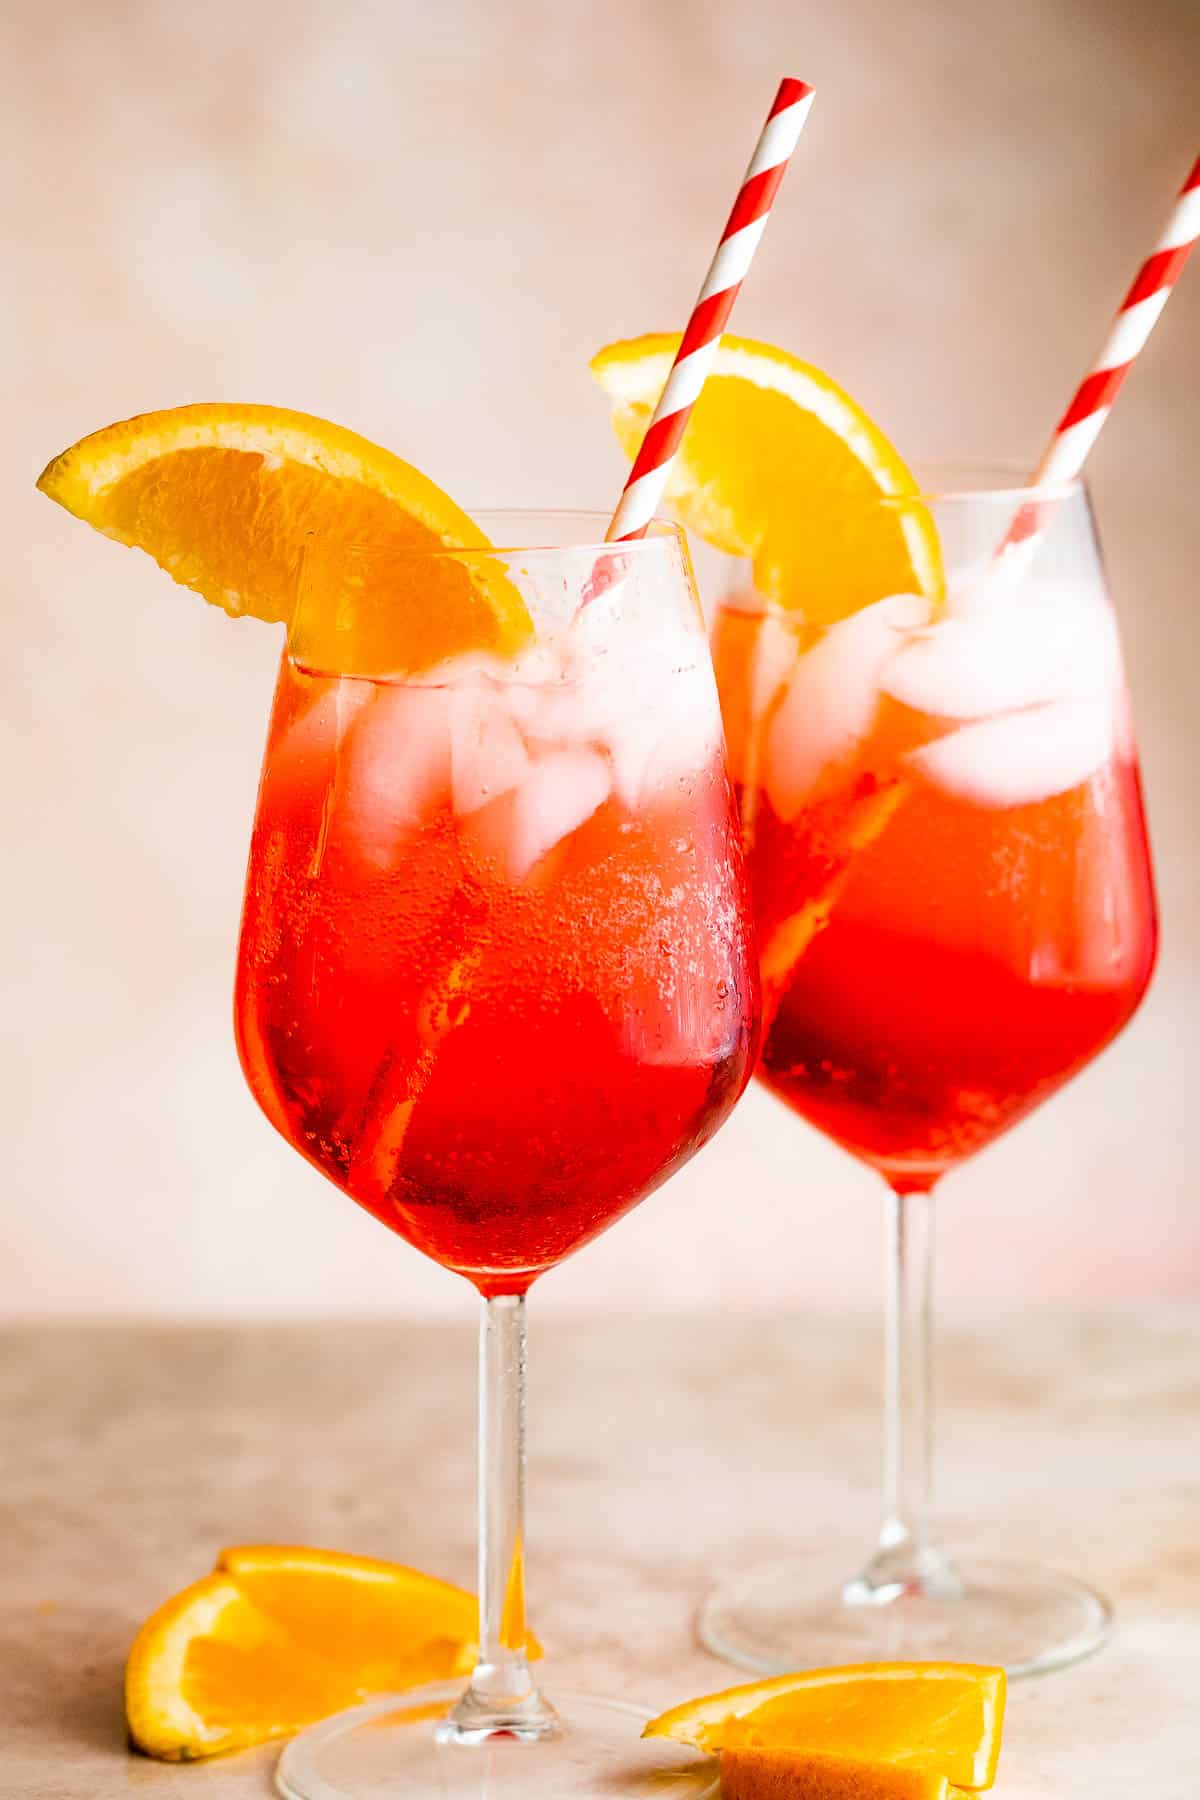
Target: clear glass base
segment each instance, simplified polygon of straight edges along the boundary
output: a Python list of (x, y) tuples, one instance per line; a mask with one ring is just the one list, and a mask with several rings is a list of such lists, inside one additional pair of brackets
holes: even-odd
[(1111, 1609), (1103, 1597), (1072, 1577), (1032, 1565), (996, 1561), (953, 1567), (934, 1551), (935, 1578), (927, 1584), (880, 1580), (874, 1568), (840, 1587), (830, 1579), (829, 1557), (798, 1558), (760, 1567), (727, 1582), (706, 1600), (697, 1623), (701, 1640), (716, 1656), (759, 1674), (777, 1674), (805, 1668), (873, 1660), (949, 1660), (1003, 1665), (1011, 1677), (1032, 1675), (1075, 1662), (1101, 1647), (1111, 1627)]
[(303, 1732), (285, 1748), (277, 1768), (276, 1786), (286, 1800), (573, 1800), (573, 1796), (603, 1796), (605, 1800), (660, 1800), (668, 1777), (672, 1800), (715, 1800), (719, 1786), (714, 1764), (677, 1745), (641, 1740), (641, 1728), (652, 1714), (623, 1702), (570, 1693), (554, 1696), (562, 1731), (527, 1742), (511, 1733), (474, 1742), (450, 1741), (436, 1729), (461, 1695), (461, 1686), (445, 1685), (376, 1700), (333, 1717)]

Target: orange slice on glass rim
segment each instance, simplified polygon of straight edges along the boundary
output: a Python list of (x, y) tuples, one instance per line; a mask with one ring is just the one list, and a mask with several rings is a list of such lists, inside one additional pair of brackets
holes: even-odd
[[(296, 603), (303, 553), (309, 547), (303, 632), (314, 663), (370, 672), (416, 673), (469, 649), (511, 656), (531, 638), (533, 628), (523, 601), (493, 558), (413, 557), (414, 550), (487, 550), (487, 540), (467, 514), (413, 465), (340, 426), (300, 412), (260, 405), (200, 404), (137, 416), (86, 437), (50, 462), (37, 484), (44, 493), (107, 536), (147, 552), (175, 579), (231, 614), (290, 623)], [(378, 608), (340, 605), (353, 590), (355, 569), (366, 572), (382, 599)]]
[[(822, 371), (767, 343), (725, 335), (692, 415), (667, 487), (667, 500), (686, 525), (720, 550), (751, 561), (757, 591), (814, 625), (829, 624), (880, 598), (909, 591), (940, 599), (942, 578), (936, 531), (927, 509), (916, 498), (916, 480), (884, 434), (848, 393)], [(651, 334), (607, 345), (594, 357), (590, 369), (611, 402), (614, 430), (627, 456), (635, 455), (681, 340), (674, 334)]]
[[(712, 643), (731, 777), (745, 789), (742, 830), (752, 844), (760, 763), (769, 725), (798, 657), (822, 630), (889, 596), (911, 593), (940, 605), (945, 584), (936, 527), (910, 470), (882, 431), (852, 397), (825, 373), (770, 344), (726, 335), (689, 422), (667, 491), (668, 505), (690, 529), (717, 548), (751, 563), (746, 594), (732, 594), (714, 618)], [(765, 934), (762, 960), (767, 1025), (794, 967), (830, 914), (853, 853), (875, 841), (904, 797), (902, 784), (851, 804), (830, 847), (828, 881), (808, 902)], [(591, 371), (610, 399), (615, 432), (627, 455), (635, 454), (680, 342), (675, 335), (653, 334), (608, 345), (592, 360)]]
[[(278, 1738), (377, 1692), (405, 1692), (428, 1682), (465, 1677), (473, 1665), (478, 1616), (476, 1598), (464, 1590), (402, 1565), (303, 1547), (247, 1546), (223, 1551), (213, 1573), (176, 1594), (147, 1620), (134, 1641), (125, 1672), (126, 1715), (131, 1739), (146, 1754), (169, 1761), (195, 1760)], [(531, 1638), (528, 1653), (540, 1656), (540, 1647)]]
[(812, 1670), (752, 1683), (696, 1699), (665, 1712), (646, 1726), (644, 1736), (673, 1739), (714, 1755), (731, 1750), (788, 1751), (933, 1772), (955, 1786), (976, 1791), (990, 1786), (995, 1776), (1004, 1718), (1006, 1679), (1001, 1667), (933, 1662), (894, 1662), (863, 1664)]

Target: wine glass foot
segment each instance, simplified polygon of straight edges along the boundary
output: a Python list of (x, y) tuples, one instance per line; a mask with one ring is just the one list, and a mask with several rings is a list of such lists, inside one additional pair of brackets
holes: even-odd
[(765, 1676), (821, 1666), (879, 1660), (948, 1660), (1003, 1665), (1011, 1677), (1034, 1675), (1075, 1662), (1100, 1648), (1111, 1627), (1111, 1607), (1101, 1595), (1070, 1576), (1034, 1565), (998, 1561), (955, 1566), (956, 1581), (947, 1587), (913, 1591), (860, 1577), (841, 1586), (829, 1579), (828, 1562), (797, 1557), (732, 1578), (707, 1599), (697, 1622), (702, 1644), (722, 1659)]
[(626, 1702), (570, 1693), (554, 1696), (562, 1730), (527, 1741), (510, 1733), (474, 1742), (457, 1741), (436, 1730), (461, 1694), (461, 1687), (446, 1685), (377, 1699), (312, 1726), (287, 1745), (276, 1769), (276, 1787), (285, 1800), (563, 1800), (566, 1795), (608, 1800), (661, 1800), (667, 1776), (672, 1800), (714, 1800), (719, 1789), (714, 1764), (677, 1745), (641, 1740), (642, 1727), (652, 1714)]

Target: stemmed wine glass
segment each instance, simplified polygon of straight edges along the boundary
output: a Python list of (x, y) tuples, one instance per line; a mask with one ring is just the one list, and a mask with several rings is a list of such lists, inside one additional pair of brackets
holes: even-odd
[[(336, 1185), (412, 1245), (473, 1283), (482, 1297), (479, 1439), (479, 1654), (469, 1686), (376, 1701), (306, 1731), (284, 1751), (277, 1784), (291, 1800), (375, 1800), (379, 1796), (641, 1794), (675, 1756), (637, 1743), (644, 1714), (622, 1702), (541, 1693), (526, 1655), (523, 1500), (526, 1294), (534, 1280), (607, 1227), (689, 1159), (723, 1122), (751, 1074), (758, 987), (737, 814), (724, 763), (719, 704), (686, 549), (679, 530), (663, 523), (644, 540), (606, 549), (603, 516), (478, 515), (495, 548), (389, 552), (332, 540), (313, 542), (275, 696), (250, 855), (237, 977), (236, 1022), (244, 1073), (268, 1120)], [(465, 606), (486, 591), (496, 606), (525, 608), (534, 635), (515, 658), (481, 652), (436, 657), (416, 675), (397, 646), (398, 622)]]
[[(759, 1077), (788, 1106), (880, 1174), (887, 1185), (889, 1249), (883, 1523), (875, 1553), (849, 1580), (827, 1549), (730, 1578), (704, 1605), (700, 1635), (716, 1653), (763, 1673), (875, 1657), (929, 1656), (1005, 1663), (1013, 1674), (1044, 1669), (1083, 1656), (1105, 1636), (1108, 1604), (1073, 1577), (1019, 1564), (957, 1565), (942, 1547), (931, 1516), (929, 1363), (933, 1194), (942, 1178), (1040, 1104), (1102, 1051), (1137, 1008), (1151, 975), (1156, 943), (1155, 907), (1133, 732), (1116, 630), (1087, 494), (1079, 481), (1029, 492), (999, 476), (949, 470), (917, 498), (862, 500), (864, 541), (881, 541), (866, 508), (887, 508), (909, 544), (924, 545), (943, 574), (919, 593), (860, 593), (858, 608), (830, 624), (823, 595), (784, 611), (732, 574), (714, 622), (714, 646), (758, 924), (765, 1021)], [(1035, 508), (1043, 527), (1020, 547), (996, 554), (1022, 508)], [(853, 505), (846, 507), (845, 556), (854, 558)]]

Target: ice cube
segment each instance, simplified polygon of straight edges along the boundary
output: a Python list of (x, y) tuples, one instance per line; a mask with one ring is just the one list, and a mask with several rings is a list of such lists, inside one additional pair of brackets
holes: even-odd
[(526, 741), (536, 756), (538, 751), (580, 742), (594, 743), (607, 715), (604, 688), (604, 671), (593, 671), (586, 679), (569, 668), (560, 670), (560, 678), (515, 691), (510, 698), (510, 705), (519, 719)]
[[(721, 740), (721, 714), (714, 676), (706, 651), (701, 644), (690, 662), (678, 664), (660, 681), (656, 695), (645, 697), (645, 712), (640, 728), (632, 719), (626, 732), (612, 740), (614, 786), (625, 805), (635, 811), (658, 795), (667, 794), (714, 768)], [(646, 728), (655, 727), (653, 737)]]
[(716, 756), (721, 734), (720, 708), (707, 643), (699, 632), (672, 627), (656, 634), (622, 665), (610, 671), (604, 714), (597, 735), (612, 757), (615, 789), (623, 805), (635, 812), (653, 797), (708, 769)]
[(449, 691), (450, 739), (453, 804), (456, 814), (466, 816), (519, 785), (529, 768), (530, 759), (524, 738), (510, 708), (507, 689), (494, 687), (487, 679), (463, 681)]
[(313, 779), (317, 759), (325, 758), (337, 750), (360, 710), (372, 697), (373, 689), (368, 682), (346, 679), (333, 682), (323, 681), (315, 697), (293, 721), (282, 740), (272, 751), (269, 768), (271, 779), (304, 781)]
[(764, 758), (764, 783), (773, 809), (786, 822), (798, 816), (826, 768), (851, 754), (868, 734), (876, 711), (884, 670), (901, 646), (904, 633), (927, 623), (932, 612), (930, 601), (915, 595), (897, 595), (873, 604), (830, 627), (812, 649), (798, 658), (767, 734)]
[(1114, 745), (1114, 726), (1111, 699), (1107, 697), (1068, 699), (998, 717), (971, 722), (910, 753), (908, 764), (927, 781), (952, 795), (982, 807), (1001, 808), (1033, 804), (1067, 791), (1088, 779), (1110, 759)]
[(344, 761), (337, 778), (334, 830), (345, 829), (347, 840), (369, 863), (382, 868), (395, 862), (405, 836), (448, 797), (450, 786), (450, 722), (447, 690), (431, 686), (406, 684), (376, 686), (360, 711), (346, 743)]
[(757, 725), (769, 709), (792, 672), (798, 658), (798, 645), (795, 633), (788, 624), (775, 613), (767, 612), (755, 637), (748, 701), (750, 725)]
[(1072, 696), (1100, 698), (1111, 694), (1119, 658), (1111, 609), (1103, 592), (1082, 583), (1028, 581), (1019, 586), (997, 579), (952, 600), (952, 611), (909, 639), (889, 663), (882, 683), (884, 691), (907, 707), (938, 717), (971, 720)]
[(712, 657), (721, 698), (729, 770), (734, 782), (752, 784), (757, 781), (762, 750), (764, 721), (786, 686), (800, 652), (795, 628), (777, 610), (743, 605), (724, 605), (715, 616), (711, 640)]
[(522, 723), (530, 748), (575, 747), (604, 751), (611, 761), (613, 786), (623, 805), (633, 811), (643, 804), (649, 793), (711, 763), (719, 742), (720, 714), (706, 641), (699, 628), (669, 621), (634, 632), (615, 628), (608, 639), (587, 636), (582, 621), (601, 605), (587, 607), (562, 639), (563, 679), (538, 691), (528, 702)]
[(510, 878), (520, 882), (547, 853), (589, 819), (608, 798), (611, 788), (611, 771), (607, 759), (592, 748), (563, 748), (547, 751), (532, 762), (509, 802), (506, 837), (501, 849)]

